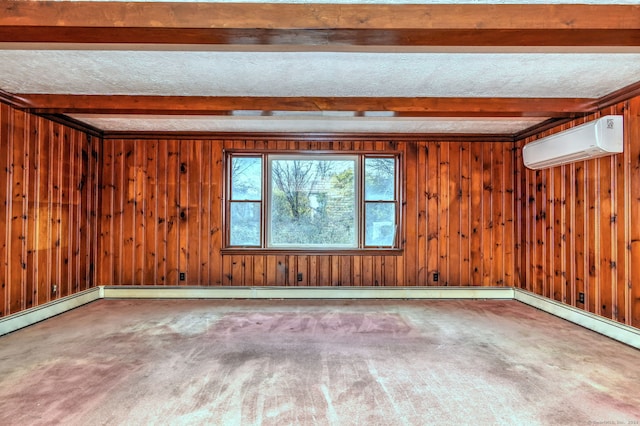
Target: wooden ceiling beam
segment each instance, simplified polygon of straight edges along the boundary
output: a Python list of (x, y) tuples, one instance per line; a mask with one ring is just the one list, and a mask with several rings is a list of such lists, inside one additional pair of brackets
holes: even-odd
[(364, 45), (439, 46), (640, 46), (640, 5), (477, 5), (471, 4), (399, 5), (209, 3), (132, 2), (68, 2), (50, 1), (22, 2), (0, 0), (0, 42), (120, 43), (266, 45), (327, 45), (360, 46)]
[(481, 28), (508, 29), (606, 29), (617, 28), (638, 29), (640, 5), (611, 5), (529, 4), (509, 5), (437, 4), (427, 5), (409, 4), (401, 5), (379, 4), (308, 4), (173, 2), (69, 2), (47, 1), (18, 2), (10, 0), (1, 0), (0, 5), (0, 24), (32, 26), (165, 28), (202, 28), (329, 29), (375, 29), (390, 28), (474, 29)]
[(23, 94), (13, 95), (13, 99), (19, 99), (24, 108), (34, 113), (45, 114), (138, 114), (163, 115), (229, 115), (233, 111), (243, 110), (258, 111), (353, 111), (357, 112), (374, 111), (391, 111), (402, 117), (567, 117), (595, 110), (598, 100), (586, 98), (452, 98), (430, 97), (240, 97), (170, 96), (88, 95)]
[(191, 45), (296, 46), (341, 46), (382, 46), (425, 47), (436, 46), (453, 47), (457, 46), (472, 47), (568, 47), (572, 46), (585, 47), (640, 47), (640, 30), (618, 29), (560, 30), (509, 30), (487, 29), (460, 30), (450, 29), (400, 29), (362, 30), (344, 29), (310, 30), (231, 29), (120, 28), (0, 26), (0, 43), (64, 43), (84, 45), (89, 44), (124, 44)]

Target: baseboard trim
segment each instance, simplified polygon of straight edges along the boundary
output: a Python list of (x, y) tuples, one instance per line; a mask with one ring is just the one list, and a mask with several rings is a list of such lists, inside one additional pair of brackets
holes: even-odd
[(147, 287), (131, 286), (104, 286), (104, 299), (123, 298), (164, 299), (170, 298), (205, 299), (352, 299), (509, 299), (514, 299), (513, 288), (505, 287), (174, 287), (152, 286)]
[(640, 329), (605, 318), (518, 288), (506, 287), (177, 287), (155, 286), (100, 286), (35, 307), (0, 319), (0, 336), (17, 330), (99, 299), (450, 299), (454, 300), (471, 299), (500, 300), (515, 300), (538, 309), (633, 347), (640, 349)]
[(528, 305), (568, 321), (636, 348), (640, 350), (640, 329), (617, 322), (607, 318), (584, 311), (574, 307), (518, 288), (514, 289), (514, 299)]
[(0, 318), (0, 336), (4, 335), (68, 311), (99, 299), (103, 298), (101, 287), (95, 287), (72, 295), (61, 298), (51, 302), (10, 315), (4, 318)]

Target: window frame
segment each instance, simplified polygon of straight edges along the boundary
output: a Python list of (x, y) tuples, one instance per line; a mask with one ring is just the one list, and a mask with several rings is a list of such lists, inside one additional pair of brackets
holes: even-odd
[[(399, 151), (312, 151), (290, 150), (223, 150), (223, 167), (222, 222), (223, 238), (222, 253), (229, 254), (274, 253), (317, 254), (369, 254), (396, 255), (403, 252), (404, 236), (403, 218), (405, 205), (404, 200), (403, 153)], [(276, 158), (297, 157), (301, 158), (324, 157), (355, 157), (356, 167), (355, 183), (356, 235), (356, 247), (334, 247), (294, 246), (268, 247), (271, 201), (271, 157)], [(244, 202), (231, 200), (231, 177), (232, 169), (230, 165), (233, 157), (258, 157), (262, 159), (261, 175), (262, 173), (261, 191), (260, 246), (230, 246), (230, 207), (233, 202)], [(385, 202), (395, 203), (395, 231), (392, 246), (366, 246), (366, 221), (365, 212), (368, 201), (365, 200), (365, 158), (391, 158), (395, 159), (394, 192), (394, 200)]]
[[(241, 247), (253, 249), (261, 249), (264, 245), (265, 232), (264, 225), (264, 214), (265, 208), (264, 201), (265, 193), (264, 175), (265, 177), (264, 166), (264, 155), (236, 155), (236, 157), (245, 158), (260, 158), (261, 162), (261, 182), (260, 199), (233, 199), (232, 181), (231, 176), (233, 169), (231, 166), (232, 162), (232, 155), (228, 156), (228, 165), (225, 161), (225, 170), (226, 182), (228, 182), (228, 186), (225, 185), (225, 196), (223, 200), (225, 207), (225, 213), (223, 216), (223, 224), (225, 231), (225, 242), (224, 247)], [(231, 215), (230, 213), (232, 204), (236, 203), (241, 204), (250, 204), (259, 203), (260, 207), (259, 240), (259, 245), (231, 245)]]

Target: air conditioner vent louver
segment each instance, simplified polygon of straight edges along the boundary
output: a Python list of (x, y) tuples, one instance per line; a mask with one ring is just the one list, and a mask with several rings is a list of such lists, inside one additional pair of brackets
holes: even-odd
[(621, 153), (623, 149), (623, 117), (618, 115), (609, 115), (590, 122), (541, 139), (524, 146), (523, 151), (523, 159), (525, 166), (531, 169), (539, 169), (562, 165), (573, 162)]

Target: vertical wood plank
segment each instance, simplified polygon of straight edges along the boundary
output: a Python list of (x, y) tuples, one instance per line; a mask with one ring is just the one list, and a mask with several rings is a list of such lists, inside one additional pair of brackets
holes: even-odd
[(524, 222), (523, 244), (522, 269), (523, 279), (521, 288), (532, 291), (532, 269), (534, 248), (533, 243), (533, 236), (534, 222), (532, 219), (532, 208), (535, 204), (535, 197), (532, 188), (532, 177), (534, 175), (531, 171), (527, 170), (522, 173), (521, 185), (524, 192), (522, 206), (522, 219)]
[(352, 262), (353, 274), (352, 281), (353, 279), (353, 286), (361, 286), (363, 285), (362, 280), (362, 256), (353, 256)]
[(585, 294), (586, 309), (590, 312), (595, 313), (599, 313), (598, 305), (599, 301), (600, 279), (599, 280), (600, 270), (599, 260), (600, 254), (600, 242), (599, 238), (600, 232), (600, 199), (599, 162), (596, 160), (590, 160), (586, 162), (587, 186), (587, 198), (588, 202), (587, 221), (588, 232), (587, 245), (588, 248), (587, 253), (588, 257), (587, 270), (587, 275), (588, 279), (586, 283)]
[(335, 255), (331, 255), (329, 263), (330, 267), (330, 282), (332, 286), (342, 286), (341, 277), (341, 267), (340, 256)]
[(491, 272), (495, 254), (493, 251), (493, 235), (494, 229), (492, 197), (493, 191), (492, 175), (493, 151), (493, 144), (483, 144), (482, 162), (483, 176), (482, 213), (482, 226), (481, 230), (482, 252), (482, 285), (487, 286), (491, 285)]
[[(416, 276), (416, 285), (421, 286), (426, 286), (428, 282), (429, 269), (427, 259), (427, 244), (429, 236), (429, 231), (427, 221), (429, 212), (428, 211), (427, 201), (429, 192), (429, 183), (427, 179), (427, 157), (428, 148), (425, 143), (416, 143), (415, 155), (417, 155), (416, 187), (417, 219), (417, 248), (414, 253), (415, 258), (408, 255), (403, 256), (405, 264), (413, 262), (416, 266), (413, 272)], [(405, 231), (407, 235), (412, 232), (411, 227), (411, 223), (407, 217), (405, 225)], [(410, 151), (407, 151), (407, 155), (410, 155)], [(410, 272), (409, 267), (406, 272)]]
[(73, 134), (69, 128), (64, 125), (61, 129), (62, 140), (61, 155), (61, 196), (60, 200), (61, 222), (60, 236), (62, 264), (61, 267), (61, 286), (60, 296), (69, 296), (73, 291), (72, 253), (73, 241), (73, 214), (70, 205), (72, 203), (73, 191), (73, 178), (72, 174), (73, 168), (72, 150), (73, 144), (72, 138)]
[[(209, 214), (210, 222), (209, 235), (209, 266), (211, 281), (212, 285), (220, 285), (222, 281), (222, 276), (221, 251), (223, 244), (223, 231), (222, 227), (223, 219), (223, 207), (222, 203), (224, 191), (224, 158), (223, 153), (224, 147), (223, 143), (213, 143), (211, 150), (211, 166), (212, 173), (210, 191), (211, 208)], [(257, 273), (260, 277), (259, 282), (263, 283), (266, 276), (264, 268), (264, 257), (259, 262), (254, 264), (254, 277)], [(256, 149), (258, 144), (256, 141)]]
[(447, 190), (449, 223), (448, 226), (449, 244), (447, 248), (449, 265), (446, 283), (450, 285), (460, 286), (461, 282), (462, 250), (461, 238), (462, 240), (461, 207), (462, 192), (460, 179), (461, 143), (457, 142), (452, 142), (447, 144), (449, 159)]
[[(198, 240), (199, 260), (199, 275), (200, 285), (211, 285), (211, 280), (210, 253), (209, 248), (211, 236), (211, 211), (213, 208), (211, 200), (211, 185), (212, 169), (211, 158), (212, 160), (211, 150), (212, 144), (205, 140), (201, 145), (201, 156), (202, 166), (200, 169), (200, 180), (201, 184), (199, 198), (199, 211), (198, 215), (201, 222), (200, 233)], [(247, 276), (253, 277), (253, 269)], [(254, 263), (251, 263), (252, 268)]]
[(253, 278), (250, 285), (255, 285), (259, 286), (261, 285), (265, 285), (265, 280), (266, 276), (265, 271), (265, 257), (261, 255), (256, 255), (258, 256), (253, 256), (253, 267), (254, 269), (253, 274)]
[(2, 178), (0, 181), (0, 201), (2, 205), (0, 212), (0, 318), (9, 313), (9, 292), (11, 284), (11, 272), (9, 266), (10, 238), (10, 213), (12, 209), (11, 200), (12, 202), (11, 190), (12, 186), (11, 147), (11, 143), (10, 133), (12, 128), (11, 111), (7, 105), (0, 103), (0, 175)]
[(471, 143), (465, 142), (460, 144), (460, 188), (459, 192), (460, 206), (460, 225), (461, 257), (460, 261), (461, 269), (459, 285), (466, 286), (471, 285), (471, 252), (472, 250), (470, 237), (471, 233), (471, 193), (470, 185), (471, 179)]
[(85, 289), (85, 283), (81, 279), (81, 268), (80, 264), (82, 231), (84, 225), (81, 221), (81, 189), (82, 181), (81, 146), (83, 142), (83, 137), (80, 133), (73, 131), (70, 138), (72, 142), (71, 149), (70, 186), (70, 224), (69, 228), (70, 234), (70, 267), (71, 293), (75, 293)]
[(339, 258), (340, 262), (340, 274), (339, 281), (340, 285), (345, 286), (353, 286), (353, 275), (352, 264), (353, 256), (336, 256), (334, 257)]
[(244, 256), (240, 255), (235, 255), (231, 256), (227, 256), (230, 258), (230, 264), (231, 268), (229, 272), (229, 277), (230, 285), (234, 285), (239, 286), (246, 285), (244, 278)]
[(631, 142), (633, 135), (639, 138), (638, 120), (633, 118), (631, 105), (628, 103), (622, 106), (625, 124), (629, 130), (624, 134), (624, 154), (616, 156), (617, 162), (617, 173), (616, 194), (618, 212), (617, 243), (618, 261), (617, 270), (618, 274), (616, 279), (617, 305), (615, 310), (617, 314), (616, 320), (629, 325), (631, 321), (631, 314), (629, 292), (632, 286), (631, 275), (631, 244), (630, 240), (631, 230), (631, 192), (632, 182), (630, 176), (630, 161), (626, 161), (632, 153), (631, 148)]
[[(323, 255), (319, 255), (317, 258), (317, 272), (316, 285), (320, 285), (324, 286), (332, 284), (331, 277), (330, 256)], [(372, 281), (371, 283), (367, 285), (373, 285)]]
[(502, 144), (503, 150), (503, 175), (505, 179), (504, 185), (503, 204), (505, 229), (504, 227), (504, 244), (503, 248), (504, 254), (504, 284), (508, 286), (518, 286), (516, 269), (517, 249), (520, 240), (516, 238), (516, 230), (515, 226), (516, 218), (515, 206), (518, 201), (515, 197), (519, 197), (516, 187), (517, 168), (515, 165), (519, 159), (515, 157), (516, 150), (514, 143)]
[(440, 208), (441, 204), (440, 193), (440, 157), (441, 143), (432, 143), (427, 145), (425, 152), (427, 165), (426, 202), (427, 220), (426, 265), (427, 270), (426, 275), (427, 285), (440, 285), (440, 281), (435, 282), (433, 278), (435, 273), (440, 273), (440, 246), (441, 242), (440, 227)]
[(143, 253), (144, 259), (142, 274), (142, 281), (147, 284), (158, 285), (162, 283), (159, 278), (161, 268), (160, 265), (160, 249), (159, 245), (160, 225), (160, 221), (158, 193), (159, 189), (158, 178), (159, 141), (155, 140), (150, 140), (145, 144), (143, 158), (145, 179), (143, 183), (144, 199), (144, 213), (143, 218), (145, 222), (144, 231), (145, 244)]
[(38, 265), (38, 252), (37, 247), (38, 241), (37, 226), (38, 214), (37, 205), (39, 186), (38, 178), (39, 172), (37, 165), (38, 151), (38, 143), (40, 136), (40, 132), (39, 125), (41, 120), (32, 115), (28, 115), (27, 128), (25, 129), (26, 137), (25, 143), (27, 152), (25, 160), (25, 171), (26, 191), (24, 201), (25, 227), (25, 233), (24, 237), (25, 251), (26, 274), (25, 281), (25, 308), (30, 308), (37, 304), (38, 295), (37, 292), (38, 288), (37, 284), (39, 263)]
[(630, 278), (628, 282), (628, 309), (630, 313), (630, 323), (635, 327), (640, 327), (640, 261), (640, 221), (640, 142), (640, 101), (640, 97), (636, 97), (630, 103), (631, 110), (628, 114), (628, 131), (630, 136), (626, 143), (629, 161), (629, 180), (627, 181), (630, 186), (629, 203), (629, 256), (629, 274)]
[(190, 255), (190, 217), (189, 206), (191, 195), (190, 176), (191, 172), (190, 165), (190, 151), (194, 141), (188, 140), (180, 140), (179, 145), (178, 178), (176, 183), (178, 194), (178, 214), (176, 219), (178, 238), (178, 248), (179, 252), (178, 259), (178, 274), (185, 274), (185, 281), (179, 279), (178, 285), (188, 285), (192, 279), (191, 274), (189, 261)]
[(12, 186), (12, 190), (9, 237), (10, 244), (9, 253), (9, 268), (11, 272), (8, 313), (19, 312), (25, 308), (25, 300), (26, 260), (24, 256), (25, 223), (24, 216), (24, 200), (27, 189), (25, 179), (25, 146), (24, 142), (26, 127), (26, 114), (16, 111), (13, 115), (13, 131), (10, 136), (11, 154)]
[(123, 205), (122, 230), (123, 249), (121, 263), (123, 284), (134, 285), (140, 284), (136, 279), (136, 264), (138, 260), (136, 257), (136, 230), (139, 219), (136, 214), (136, 175), (138, 171), (136, 165), (135, 150), (136, 142), (129, 140), (122, 140), (123, 182), (123, 189), (126, 195)]
[(187, 281), (189, 285), (202, 285), (202, 280), (200, 274), (201, 253), (199, 249), (200, 245), (200, 239), (202, 235), (201, 227), (202, 223), (201, 219), (202, 193), (202, 171), (201, 162), (203, 158), (202, 141), (194, 140), (188, 144), (188, 158), (186, 159), (187, 168), (188, 190), (187, 219), (188, 245), (185, 251), (187, 263), (188, 277)]
[(567, 268), (567, 296), (565, 302), (576, 307), (576, 285), (577, 281), (576, 272), (577, 263), (576, 256), (576, 233), (577, 229), (576, 220), (576, 213), (578, 210), (576, 193), (577, 189), (575, 184), (576, 180), (576, 167), (574, 163), (568, 166), (569, 172), (567, 175), (568, 183), (564, 184), (567, 188), (568, 198), (565, 215), (567, 224), (567, 242), (566, 246), (567, 254), (566, 258)]
[(101, 218), (99, 227), (100, 239), (99, 247), (100, 251), (97, 261), (98, 268), (99, 284), (104, 285), (113, 285), (115, 280), (114, 278), (115, 262), (115, 240), (114, 233), (115, 222), (114, 218), (115, 210), (115, 155), (113, 143), (104, 143), (103, 148), (101, 175), (101, 187), (100, 191), (101, 201)]
[(525, 288), (526, 284), (525, 280), (526, 258), (527, 252), (525, 243), (527, 222), (525, 219), (526, 212), (525, 205), (526, 196), (525, 191), (526, 186), (524, 183), (526, 173), (522, 158), (522, 148), (524, 144), (523, 140), (514, 144), (514, 158), (513, 173), (514, 195), (513, 217), (514, 221), (513, 225), (514, 229), (514, 269), (513, 286), (519, 288)]
[(418, 148), (416, 143), (410, 143), (407, 146), (404, 158), (404, 182), (406, 190), (405, 197), (405, 205), (400, 207), (404, 212), (405, 223), (408, 224), (407, 231), (400, 234), (405, 236), (405, 240), (403, 245), (406, 258), (411, 260), (403, 265), (405, 279), (403, 285), (411, 286), (416, 285), (419, 265), (417, 257), (419, 240), (424, 240), (424, 234), (425, 230), (419, 227), (424, 219), (424, 211), (420, 211), (418, 196), (423, 184), (418, 181)]
[(174, 286), (180, 284), (179, 280), (180, 256), (180, 236), (179, 232), (180, 224), (180, 192), (179, 182), (180, 146), (179, 141), (173, 140), (167, 141), (167, 164), (166, 168), (167, 174), (167, 185), (166, 216), (167, 229), (166, 230), (166, 284)]
[(169, 159), (169, 142), (165, 139), (159, 139), (157, 147), (157, 183), (155, 191), (157, 195), (157, 221), (156, 219), (158, 233), (157, 237), (157, 251), (156, 255), (157, 259), (157, 284), (166, 286), (168, 273), (167, 264), (170, 255), (168, 251), (168, 232), (170, 224), (169, 209), (170, 198), (169, 195), (169, 171), (168, 167)]
[(133, 280), (137, 285), (154, 284), (152, 282), (147, 281), (146, 271), (147, 253), (146, 249), (148, 242), (146, 237), (147, 217), (147, 211), (149, 202), (148, 195), (146, 191), (148, 176), (146, 154), (148, 142), (142, 143), (133, 143), (133, 155), (131, 156), (133, 163), (131, 174), (133, 181), (129, 184), (132, 188), (132, 206), (134, 210), (134, 221), (135, 227), (132, 234), (133, 241), (132, 248), (134, 255), (133, 276)]
[(87, 234), (92, 237), (86, 239), (85, 244), (85, 252), (84, 256), (86, 264), (85, 271), (85, 275), (87, 283), (87, 288), (94, 288), (97, 284), (97, 260), (99, 255), (98, 246), (100, 234), (98, 226), (98, 222), (100, 218), (100, 198), (98, 195), (100, 191), (100, 185), (99, 178), (101, 174), (100, 165), (100, 161), (102, 156), (101, 149), (102, 141), (99, 137), (87, 136), (85, 141), (84, 148), (86, 151), (85, 176), (86, 180), (84, 191), (85, 192), (83, 208), (83, 214), (86, 218), (87, 226)]
[(505, 176), (504, 165), (504, 151), (502, 145), (498, 143), (491, 143), (492, 158), (491, 165), (492, 170), (491, 183), (491, 221), (493, 224), (493, 231), (491, 235), (491, 243), (493, 258), (491, 265), (491, 275), (489, 281), (491, 285), (499, 286), (503, 286), (505, 282), (505, 229), (506, 225), (505, 220), (505, 207), (504, 200), (506, 197)]
[(265, 274), (265, 282), (267, 286), (272, 286), (283, 285), (278, 282), (277, 269), (277, 261), (275, 255), (265, 255), (265, 263), (266, 267)]
[(549, 294), (550, 298), (560, 301), (562, 297), (561, 280), (561, 268), (560, 263), (561, 252), (558, 247), (561, 242), (561, 186), (562, 172), (561, 168), (554, 168), (549, 171), (547, 198), (548, 210), (547, 227), (547, 253), (546, 257), (547, 261), (544, 267), (546, 272), (546, 279), (549, 284)]
[(587, 185), (586, 186), (585, 162), (581, 162), (575, 166), (576, 206), (575, 219), (576, 275), (575, 281), (576, 285), (575, 293), (576, 306), (584, 309), (584, 302), (579, 302), (579, 295), (585, 292), (586, 282), (588, 275), (586, 266), (588, 257), (586, 252), (588, 249), (586, 245), (588, 236), (587, 207), (586, 195)]
[(482, 229), (483, 225), (482, 221), (483, 179), (483, 153), (481, 145), (477, 144), (472, 147), (471, 164), (470, 189), (470, 217), (471, 225), (470, 244), (472, 249), (471, 254), (471, 285), (478, 286), (482, 285), (482, 279), (483, 275), (482, 270), (483, 263), (482, 242)]
[(600, 211), (598, 215), (600, 223), (600, 254), (598, 259), (599, 265), (599, 283), (600, 285), (597, 310), (602, 317), (613, 318), (613, 308), (615, 293), (612, 283), (615, 279), (616, 259), (614, 251), (615, 247), (612, 240), (615, 234), (615, 223), (617, 220), (613, 213), (613, 184), (612, 180), (614, 176), (612, 163), (616, 160), (612, 155), (598, 160), (599, 175), (599, 183)]
[(439, 172), (439, 199), (440, 205), (439, 214), (440, 218), (439, 223), (439, 257), (440, 285), (448, 285), (452, 283), (450, 279), (450, 267), (449, 250), (451, 242), (450, 237), (450, 177), (449, 173), (450, 161), (450, 143), (445, 143), (440, 145)]
[(49, 301), (51, 293), (51, 231), (50, 220), (51, 204), (50, 194), (51, 190), (50, 183), (50, 175), (51, 163), (50, 159), (51, 133), (51, 122), (43, 120), (41, 124), (41, 128), (40, 137), (38, 143), (37, 167), (38, 173), (38, 190), (37, 201), (34, 201), (34, 207), (37, 211), (37, 216), (36, 221), (38, 225), (37, 234), (37, 239), (34, 243), (34, 249), (38, 254), (39, 273), (37, 279), (37, 304), (40, 305)]

